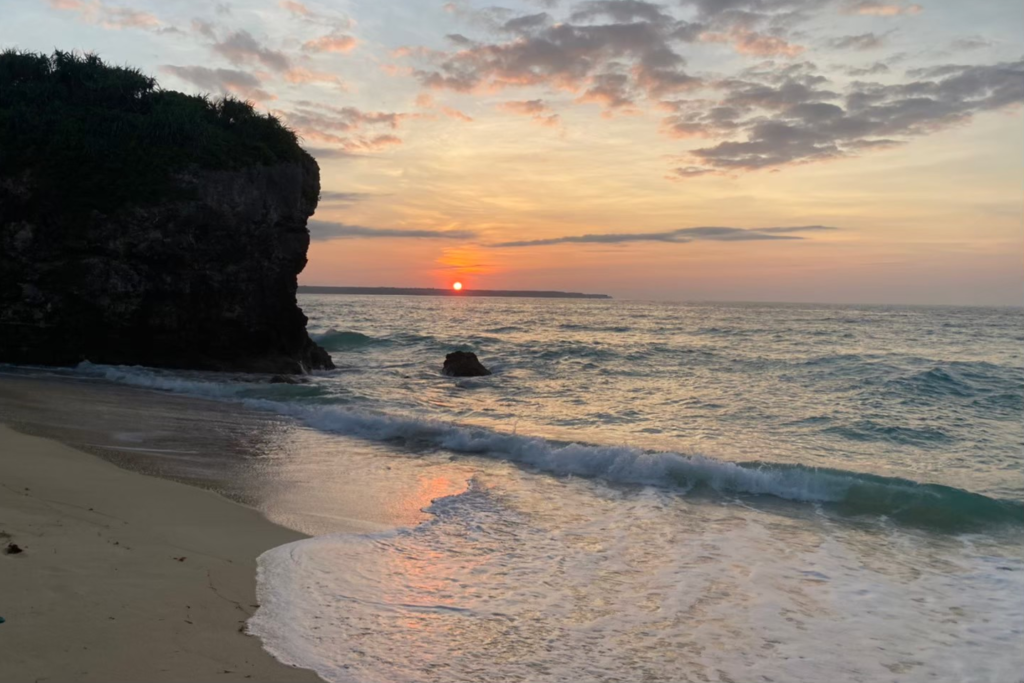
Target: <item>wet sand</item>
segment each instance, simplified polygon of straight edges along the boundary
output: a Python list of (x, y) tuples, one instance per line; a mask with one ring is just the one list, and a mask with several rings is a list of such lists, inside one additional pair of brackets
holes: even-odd
[(269, 548), (301, 538), (301, 534), (273, 524), (256, 511), (199, 488), (123, 470), (99, 458), (48, 439), (25, 435), (0, 425), (0, 545), (16, 544), (23, 553), (0, 552), (0, 614), (6, 621), (0, 625), (0, 681), (317, 681), (314, 673), (281, 665), (262, 649), (258, 639), (243, 634), (244, 623), (255, 609), (255, 557)]

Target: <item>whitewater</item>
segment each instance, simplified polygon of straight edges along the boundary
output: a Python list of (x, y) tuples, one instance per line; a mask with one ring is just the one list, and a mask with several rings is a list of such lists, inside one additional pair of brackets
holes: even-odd
[[(266, 552), (259, 560), (259, 610), (247, 626), (279, 660), (314, 669), (328, 681), (991, 681), (1016, 683), (1024, 669), (1024, 424), (1024, 310), (1004, 309), (322, 296), (300, 296), (314, 338), (331, 353), (339, 370), (314, 374), (298, 384), (272, 384), (262, 378), (83, 364), (68, 373), (83, 381), (114, 383), (216, 401), (294, 421), (314, 435), (273, 460), (279, 519), (315, 537)], [(362, 534), (332, 534), (326, 509), (345, 487), (381, 490), (398, 481), (435, 495), (422, 521)], [(438, 373), (446, 351), (473, 350), (495, 373), (492, 377), (454, 380)], [(196, 467), (168, 450), (160, 467)], [(301, 481), (303, 494), (286, 496)]]

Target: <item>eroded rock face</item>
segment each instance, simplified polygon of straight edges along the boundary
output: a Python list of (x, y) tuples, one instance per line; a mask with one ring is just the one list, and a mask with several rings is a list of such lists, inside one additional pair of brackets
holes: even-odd
[(239, 171), (190, 171), (175, 177), (176, 192), (166, 201), (120, 209), (110, 215), (94, 212), (73, 217), (35, 205), (31, 175), (0, 182), (0, 362), (68, 366), (86, 360), (96, 363), (288, 374), (333, 367), (330, 356), (307, 336), (306, 318), (296, 303), (297, 274), (304, 268), (310, 237), (305, 223), (316, 207), (319, 190), (319, 168), (309, 156), (302, 162), (250, 167)]
[(444, 362), (442, 371), (445, 375), (457, 377), (466, 377), (485, 376), (493, 374), (478, 360), (476, 355), (471, 352), (458, 351), (447, 354)]

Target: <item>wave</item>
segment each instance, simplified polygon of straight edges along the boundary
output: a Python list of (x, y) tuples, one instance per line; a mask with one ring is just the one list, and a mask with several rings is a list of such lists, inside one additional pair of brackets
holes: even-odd
[(563, 323), (558, 325), (559, 329), (575, 331), (602, 332), (613, 332), (617, 333), (630, 332), (634, 332), (635, 328), (629, 326), (617, 325), (610, 326), (604, 325), (594, 325), (574, 323)]
[[(562, 442), (415, 417), (370, 412), (333, 405), (316, 405), (285, 400), (292, 396), (253, 397), (244, 382), (226, 383), (168, 376), (145, 369), (82, 364), (78, 370), (107, 379), (136, 386), (242, 402), (246, 406), (291, 416), (318, 430), (375, 441), (397, 442), (409, 447), (433, 449), (505, 460), (545, 473), (603, 480), (615, 484), (649, 485), (686, 492), (709, 492), (745, 496), (768, 496), (788, 501), (821, 505), (844, 516), (873, 515), (904, 524), (948, 532), (970, 531), (998, 525), (1024, 526), (1024, 502), (994, 498), (953, 487), (842, 470), (781, 463), (724, 461), (695, 453), (652, 452), (629, 446), (603, 446)], [(263, 389), (280, 385), (258, 385)]]
[(323, 333), (311, 334), (310, 338), (328, 351), (346, 351), (377, 344), (388, 343), (388, 340), (374, 338), (358, 332), (337, 330), (332, 328)]
[(84, 361), (75, 367), (75, 372), (79, 374), (137, 387), (189, 394), (206, 398), (236, 398), (252, 385), (241, 382), (215, 382), (197, 377), (193, 379), (186, 376), (165, 374), (156, 371), (129, 366), (114, 366), (93, 364), (88, 361)]
[(588, 343), (567, 341), (548, 343), (541, 350), (529, 353), (536, 360), (550, 361), (560, 361), (581, 359), (586, 360), (603, 360), (612, 361), (620, 358), (621, 354), (613, 349)]
[(1020, 368), (999, 366), (983, 362), (950, 362), (938, 364), (917, 373), (892, 379), (889, 383), (890, 387), (902, 392), (936, 398), (959, 397), (963, 398), (992, 393), (1019, 393), (1020, 386), (1024, 381), (1024, 372)]
[(697, 492), (702, 491), (755, 496), (769, 496), (789, 501), (822, 504), (843, 515), (878, 515), (904, 524), (944, 531), (965, 531), (993, 525), (1024, 525), (1024, 503), (994, 498), (953, 487), (835, 469), (776, 463), (741, 463), (676, 452), (650, 452), (627, 446), (603, 446), (553, 442), (537, 437), (524, 436), (418, 418), (371, 413), (328, 406), (307, 406), (261, 401), (245, 401), (251, 406), (286, 413), (317, 429), (377, 441), (400, 441), (410, 446), (429, 447), (460, 453), (499, 458), (554, 475), (593, 478), (613, 483), (647, 485)]
[(826, 427), (822, 432), (833, 434), (852, 441), (879, 441), (911, 446), (926, 447), (937, 444), (945, 444), (954, 440), (950, 435), (941, 430), (933, 428), (917, 428), (895, 425), (887, 425), (868, 419), (863, 419), (847, 425)]
[(898, 383), (904, 387), (926, 395), (937, 396), (949, 396), (966, 397), (974, 395), (976, 391), (975, 387), (965, 378), (958, 376), (948, 368), (934, 367), (906, 378), (901, 378)]
[[(241, 400), (255, 396), (281, 400), (310, 399), (322, 396), (326, 393), (323, 386), (312, 383), (272, 383), (258, 380), (259, 375), (246, 374), (236, 375), (225, 373), (206, 373), (198, 371), (184, 375), (181, 371), (163, 371), (135, 366), (113, 366), (93, 364), (84, 360), (73, 369), (76, 374), (141, 388), (179, 393), (204, 398), (224, 400)], [(210, 379), (211, 374), (216, 374), (220, 380), (226, 379), (234, 381), (214, 381)]]

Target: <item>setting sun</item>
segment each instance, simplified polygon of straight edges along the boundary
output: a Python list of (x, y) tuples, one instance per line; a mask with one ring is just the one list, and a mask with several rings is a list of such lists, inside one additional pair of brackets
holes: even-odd
[(456, 291), (461, 291), (463, 287), (462, 283), (460, 282), (455, 282), (453, 285), (453, 289)]

